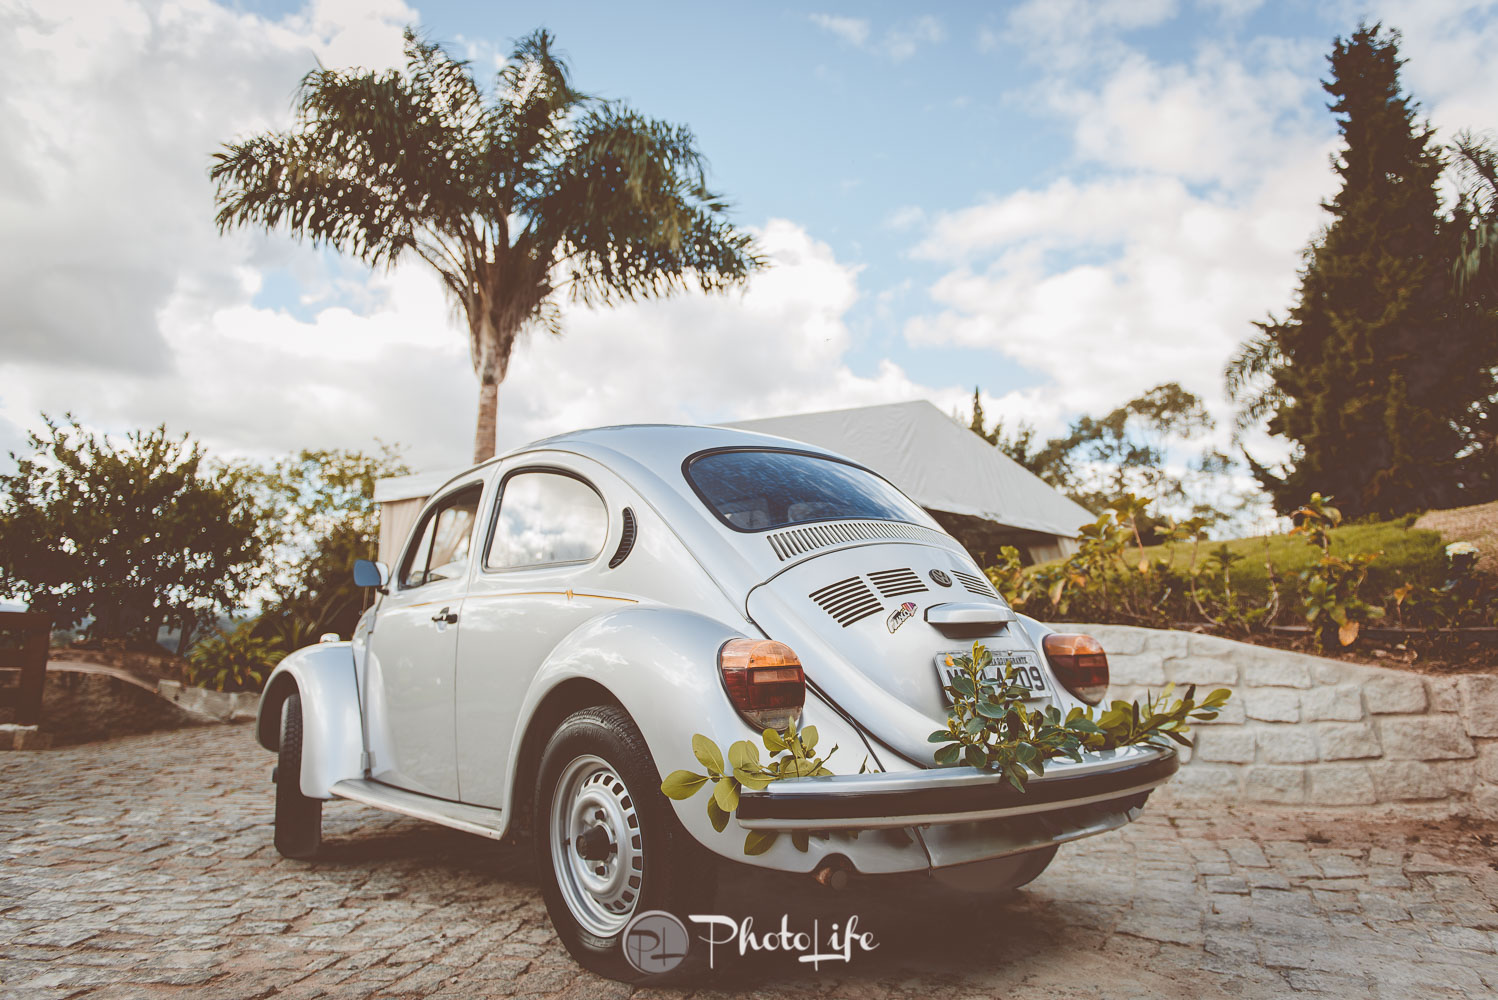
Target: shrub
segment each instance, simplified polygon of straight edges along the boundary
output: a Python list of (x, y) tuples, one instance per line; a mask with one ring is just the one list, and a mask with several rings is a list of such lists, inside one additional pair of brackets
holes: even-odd
[(186, 681), (190, 684), (224, 692), (259, 691), (271, 671), (285, 654), (274, 642), (254, 635), (255, 620), (239, 623), (232, 631), (222, 631), (197, 643), (187, 655)]

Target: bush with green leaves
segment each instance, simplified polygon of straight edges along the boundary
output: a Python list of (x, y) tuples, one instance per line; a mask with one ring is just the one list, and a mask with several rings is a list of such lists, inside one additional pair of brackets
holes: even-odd
[(1083, 751), (1109, 750), (1141, 744), (1168, 748), (1172, 742), (1189, 747), (1190, 722), (1213, 720), (1231, 695), (1227, 689), (1214, 690), (1198, 703), (1193, 685), (1181, 698), (1173, 698), (1174, 685), (1168, 685), (1158, 697), (1147, 695), (1144, 703), (1115, 701), (1100, 713), (1092, 708), (1074, 707), (1064, 717), (1054, 704), (1037, 711), (1024, 704), (1033, 695), (1028, 687), (1015, 682), (1015, 666), (1009, 665), (998, 678), (988, 676), (994, 656), (981, 642), (975, 642), (970, 653), (949, 656), (950, 665), (960, 670), (945, 689), (954, 701), (947, 726), (930, 734), (927, 741), (939, 745), (933, 754), (936, 764), (947, 766), (965, 765), (1000, 772), (1019, 790), (1024, 792), (1030, 773), (1044, 775), (1045, 761), (1064, 757), (1080, 763)]
[[(813, 756), (819, 735), (813, 725), (798, 731), (794, 722), (783, 732), (767, 728), (762, 734), (762, 741), (770, 756), (768, 764), (761, 764), (758, 748), (751, 741), (741, 740), (730, 745), (726, 760), (715, 742), (700, 733), (692, 737), (693, 754), (706, 770), (704, 774), (678, 769), (668, 775), (661, 786), (662, 792), (672, 799), (685, 800), (711, 784), (712, 792), (707, 799), (707, 813), (715, 830), (721, 832), (725, 829), (730, 815), (737, 809), (742, 788), (761, 790), (778, 780), (832, 775), (825, 765), (837, 750), (836, 746), (823, 757)], [(776, 831), (748, 831), (743, 852), (748, 855), (764, 854), (780, 836)], [(810, 835), (802, 830), (792, 833), (793, 844), (804, 853), (808, 848)]]
[(188, 653), (185, 678), (188, 684), (224, 692), (259, 691), (270, 673), (285, 654), (276, 643), (255, 634), (256, 621), (251, 620), (240, 623), (234, 628), (200, 640)]
[(48, 615), (57, 629), (70, 630), (85, 622), (88, 638), (150, 651), (162, 626), (182, 629), (184, 649), (193, 632), (244, 603), (265, 577), (265, 555), (273, 537), (253, 494), (233, 471), (210, 462), (202, 447), (185, 435), (173, 436), (162, 426), (117, 437), (92, 432), (70, 417), (62, 424), (42, 415), (44, 431), (29, 433), (26, 453), (12, 453), (14, 471), (0, 475), (0, 592), (27, 601), (31, 610)]
[(1382, 553), (1354, 553), (1344, 557), (1332, 552), (1330, 531), (1342, 522), (1342, 513), (1330, 503), (1333, 498), (1316, 492), (1294, 513), (1295, 525), (1291, 533), (1303, 535), (1309, 544), (1320, 550), (1319, 560), (1299, 575), (1301, 586), (1301, 607), (1306, 622), (1314, 631), (1323, 649), (1334, 649), (1351, 645), (1357, 638), (1363, 624), (1384, 617), (1384, 609), (1364, 601), (1359, 593), (1367, 576), (1369, 567)]
[[(1231, 695), (1227, 689), (1216, 689), (1198, 703), (1193, 685), (1182, 698), (1173, 699), (1174, 685), (1169, 686), (1157, 697), (1147, 696), (1144, 704), (1115, 701), (1098, 716), (1092, 708), (1074, 708), (1064, 717), (1053, 705), (1040, 712), (1025, 705), (1031, 689), (1015, 682), (1015, 669), (1011, 664), (998, 681), (987, 676), (994, 656), (981, 642), (975, 642), (971, 653), (951, 656), (949, 664), (962, 670), (945, 689), (954, 701), (946, 728), (932, 733), (928, 741), (939, 744), (933, 759), (938, 766), (970, 766), (999, 772), (1023, 793), (1030, 772), (1042, 776), (1046, 760), (1064, 757), (1081, 762), (1083, 751), (1106, 750), (1142, 744), (1169, 748), (1171, 741), (1188, 747), (1190, 722), (1213, 720)], [(715, 831), (722, 832), (739, 804), (743, 788), (762, 790), (776, 781), (832, 775), (825, 765), (837, 748), (822, 757), (813, 756), (818, 737), (814, 725), (798, 731), (793, 723), (784, 733), (766, 728), (761, 739), (770, 756), (768, 764), (761, 764), (758, 748), (747, 739), (731, 744), (726, 760), (716, 744), (702, 733), (692, 736), (693, 754), (706, 770), (706, 774), (680, 769), (671, 772), (661, 784), (663, 794), (682, 801), (711, 786), (706, 809)], [(748, 831), (743, 853), (761, 855), (779, 839), (777, 831)], [(795, 830), (791, 835), (797, 850), (807, 851), (810, 837), (826, 838), (827, 834)]]

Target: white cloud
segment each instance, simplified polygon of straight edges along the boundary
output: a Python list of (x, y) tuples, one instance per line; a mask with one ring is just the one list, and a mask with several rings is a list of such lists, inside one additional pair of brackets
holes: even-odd
[[(1219, 419), (1231, 415), (1219, 375), (1225, 362), (1268, 312), (1282, 313), (1291, 303), (1302, 249), (1327, 220), (1318, 203), (1336, 191), (1328, 157), (1339, 141), (1319, 87), (1329, 40), (1262, 37), (1240, 42), (1204, 39), (1182, 60), (1153, 60), (1118, 40), (1125, 31), (1162, 22), (1175, 13), (1173, 4), (1105, 5), (1070, 1), (1027, 5), (1010, 16), (1007, 41), (1021, 41), (1048, 62), (1046, 81), (1029, 93), (1072, 122), (1074, 166), (1049, 184), (1010, 192), (932, 218), (912, 254), (949, 266), (928, 289), (934, 310), (905, 324), (912, 345), (946, 344), (990, 350), (1042, 374), (1047, 382), (984, 404), (993, 413), (1055, 429), (1077, 412), (1101, 413), (1154, 384), (1173, 379), (1205, 397)], [(1385, 23), (1403, 30), (1404, 83), (1424, 104), (1441, 131), (1498, 124), (1498, 68), (1487, 55), (1498, 41), (1498, 22), (1476, 17), (1468, 4), (1444, 2), (1413, 7), (1386, 3)], [(1260, 456), (1283, 453), (1260, 435), (1252, 446)]]
[[(1318, 203), (1334, 189), (1327, 161), (1333, 142), (1331, 123), (1309, 112), (1316, 83), (1316, 50), (1279, 41), (1259, 40), (1232, 51), (1217, 43), (1200, 44), (1189, 61), (1162, 64), (1124, 50), (1098, 80), (1064, 73), (1050, 84), (1050, 107), (1072, 120), (1076, 168), (1046, 186), (1019, 190), (935, 217), (912, 254), (951, 266), (928, 290), (938, 311), (909, 321), (904, 332), (911, 344), (946, 344), (988, 349), (1046, 375), (1048, 383), (996, 401), (995, 411), (1053, 431), (1078, 412), (1100, 414), (1153, 385), (1176, 380), (1204, 397), (1224, 424), (1230, 415), (1220, 376), (1225, 360), (1253, 332), (1252, 321), (1289, 305), (1301, 249), (1323, 220)], [(1123, 12), (1072, 5), (1082, 33), (1120, 28)], [(1131, 11), (1138, 24), (1171, 14), (1169, 5)]]
[(1096, 66), (1111, 61), (1122, 48), (1116, 36), (1121, 33), (1160, 24), (1177, 15), (1177, 0), (1027, 0), (1010, 11), (1003, 34), (980, 36), (980, 49), (987, 50), (997, 49), (999, 41), (1007, 42), (1028, 59), (1053, 71), (1070, 71), (1087, 64)]
[(1287, 158), (1297, 157), (1311, 144), (1320, 144), (1329, 126), (1316, 98), (1320, 91), (1317, 76), (1322, 66), (1320, 45), (1265, 39), (1235, 49), (1213, 41), (1200, 46), (1190, 63), (1161, 65), (1136, 53), (1129, 54), (1098, 88), (1070, 86), (1055, 92), (1049, 104), (1073, 122), (1077, 156), (1109, 167), (1163, 172), (1190, 181), (1246, 185)]
[(517, 351), (516, 364), (500, 395), (502, 443), (515, 444), (551, 432), (608, 422), (708, 422), (921, 398), (947, 399), (961, 392), (955, 387), (939, 393), (914, 382), (894, 363), (886, 361), (869, 377), (853, 373), (842, 359), (854, 342), (844, 318), (858, 297), (857, 270), (837, 261), (831, 249), (788, 220), (771, 220), (759, 236), (774, 265), (753, 279), (745, 292), (640, 303), (609, 310), (566, 309), (564, 337), (554, 338), (537, 333)]
[(945, 30), (940, 20), (932, 16), (924, 15), (892, 25), (876, 39), (869, 19), (815, 13), (808, 15), (810, 21), (853, 47), (880, 54), (898, 63), (913, 56), (921, 46), (942, 41), (945, 37)]
[(811, 13), (808, 18), (815, 24), (853, 46), (860, 47), (866, 44), (870, 36), (871, 30), (869, 21), (864, 18), (845, 17), (820, 13)]
[(399, 51), (399, 25), (415, 15), (401, 3), (368, 4), (327, 0), (276, 24), (199, 0), (169, 4), (114, 0), (51, 4), (22, 1), (0, 9), (0, 30), (11, 39), (0, 67), (0, 129), (7, 138), (0, 152), (0, 301), (6, 302), (5, 360), (150, 373), (172, 363), (155, 316), (172, 294), (224, 295), (233, 290), (236, 268), (253, 259), (261, 265), (298, 256), (288, 245), (245, 237), (222, 241), (213, 233), (211, 189), (205, 176), (210, 154), (222, 141), (285, 119), (294, 84), (319, 58), (380, 63)]
[(1443, 140), (1449, 140), (1456, 130), (1469, 127), (1478, 130), (1498, 127), (1498, 61), (1491, 56), (1498, 47), (1498, 19), (1492, 16), (1498, 4), (1434, 0), (1413, 4), (1383, 0), (1374, 4), (1375, 13), (1369, 17), (1401, 32), (1400, 57), (1406, 61), (1400, 72), (1403, 86), (1419, 100), (1423, 111), (1439, 129)]
[[(73, 412), (87, 424), (110, 432), (166, 423), (201, 438), (217, 453), (265, 456), (305, 447), (367, 447), (374, 436), (405, 443), (418, 466), (462, 465), (470, 455), (477, 391), (462, 332), (437, 282), (414, 261), (378, 274), (298, 246), (284, 234), (219, 236), (214, 229), (208, 154), (227, 138), (287, 123), (294, 84), (314, 63), (387, 65), (399, 55), (401, 26), (416, 15), (398, 2), (376, 6), (328, 0), (276, 22), (198, 0), (171, 4), (107, 0), (87, 7), (12, 6), (2, 15), (16, 40), (0, 74), (8, 102), (0, 106), (8, 142), (0, 151), (1, 292), (8, 309), (0, 357), (0, 447), (15, 448), (41, 412)], [(694, 295), (606, 311), (564, 307), (564, 338), (536, 334), (520, 346), (500, 398), (502, 445), (587, 425), (644, 420), (710, 421), (929, 396), (946, 406), (961, 390), (930, 391), (889, 362), (856, 374), (843, 359), (854, 342), (844, 318), (859, 295), (857, 271), (791, 221), (771, 221), (761, 237), (776, 266), (730, 297)], [(272, 273), (294, 277), (302, 309), (295, 313), (256, 299)]]

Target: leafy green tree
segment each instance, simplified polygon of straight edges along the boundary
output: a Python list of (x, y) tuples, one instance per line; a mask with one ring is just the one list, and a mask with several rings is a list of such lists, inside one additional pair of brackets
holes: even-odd
[(517, 337), (533, 321), (559, 333), (559, 292), (585, 303), (610, 303), (667, 295), (694, 284), (708, 292), (740, 284), (764, 262), (748, 237), (726, 220), (726, 203), (706, 187), (704, 160), (689, 129), (644, 117), (624, 105), (600, 100), (576, 90), (548, 32), (538, 31), (520, 41), (491, 93), (484, 93), (468, 66), (407, 29), (404, 72), (318, 69), (303, 78), (293, 128), (226, 144), (209, 171), (216, 184), (220, 231), (242, 226), (284, 228), (316, 245), (329, 245), (372, 265), (392, 266), (414, 256), (433, 268), (467, 319), (471, 360), (480, 385), (474, 457), (479, 462), (494, 455), (498, 385), (504, 380)]
[(972, 411), (969, 427), (973, 432), (1025, 468), (1044, 478), (1054, 457), (1047, 454), (1043, 447), (1038, 447), (1034, 427), (1026, 422), (1020, 421), (1012, 434), (1007, 431), (1002, 420), (996, 420), (992, 428), (985, 430), (985, 416), (981, 401), (981, 389), (975, 386)]
[(17, 469), (0, 477), (0, 588), (25, 599), (33, 610), (49, 615), (57, 628), (70, 628), (91, 617), (86, 634), (92, 639), (119, 640), (144, 648), (152, 646), (159, 628), (172, 625), (183, 630), (179, 649), (185, 649), (194, 631), (236, 606), (262, 579), (262, 555), (275, 529), (265, 523), (253, 496), (229, 470), (207, 468), (201, 445), (168, 435), (164, 426), (129, 434), (122, 445), (83, 429), (74, 419), (62, 426), (43, 416), (46, 433), (29, 435), (30, 454), (11, 454)]
[(1334, 199), (1324, 205), (1332, 221), (1307, 250), (1296, 302), (1283, 319), (1269, 318), (1226, 367), (1229, 392), (1240, 402), (1245, 426), (1267, 418), (1267, 430), (1292, 442), (1292, 458), (1281, 474), (1249, 459), (1280, 513), (1292, 512), (1312, 493), (1335, 494), (1347, 516), (1386, 515), (1487, 500), (1493, 485), (1474, 461), (1482, 431), (1472, 420), (1494, 398), (1498, 337), (1492, 314), (1455, 293), (1450, 276), (1466, 223), (1443, 215), (1436, 187), (1445, 165), (1430, 125), (1416, 121), (1417, 104), (1399, 88), (1398, 34), (1363, 25), (1348, 39), (1338, 38), (1329, 57), (1332, 78), (1324, 83), (1345, 144), (1333, 163), (1343, 185)]
[(374, 501), (374, 485), (377, 479), (410, 473), (397, 448), (383, 444), (373, 453), (350, 450), (306, 450), (269, 467), (244, 469), (244, 474), (253, 481), (264, 506), (284, 529), (271, 559), (273, 574), (264, 612), (254, 624), (254, 632), (287, 652), (313, 641), (324, 631), (350, 635), (363, 609), (368, 592), (352, 584), (352, 566), (357, 559), (374, 558), (378, 547), (378, 511)]
[[(1066, 434), (1037, 443), (1031, 426), (1021, 423), (1013, 436), (1007, 435), (1000, 421), (985, 432), (980, 396), (976, 390), (970, 428), (1032, 472), (1090, 510), (1103, 511), (1137, 494), (1154, 502), (1202, 517), (1208, 525), (1229, 516), (1209, 501), (1209, 482), (1217, 481), (1232, 468), (1232, 461), (1210, 447), (1186, 459), (1184, 473), (1172, 473), (1168, 465), (1184, 450), (1193, 450), (1191, 442), (1213, 429), (1214, 422), (1199, 397), (1173, 382), (1154, 387), (1099, 418), (1084, 414), (1072, 423)], [(1167, 521), (1163, 515), (1140, 515), (1139, 524), (1147, 543), (1154, 544)]]

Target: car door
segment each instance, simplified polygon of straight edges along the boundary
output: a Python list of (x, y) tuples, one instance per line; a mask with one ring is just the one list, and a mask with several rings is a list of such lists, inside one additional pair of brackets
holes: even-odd
[(477, 567), (464, 613), (463, 636), (458, 652), (456, 721), (460, 784), (464, 803), (501, 807), (510, 746), (521, 703), (535, 673), (565, 636), (594, 616), (633, 600), (600, 584), (596, 570), (611, 534), (609, 509), (597, 487), (577, 471), (554, 468), (521, 467), (504, 475), (484, 561)]
[(382, 599), (368, 648), (371, 773), (376, 780), (417, 792), (456, 800), (459, 795), (453, 724), (455, 659), (482, 484), (473, 482), (454, 489), (429, 508), (409, 540), (389, 593)]

